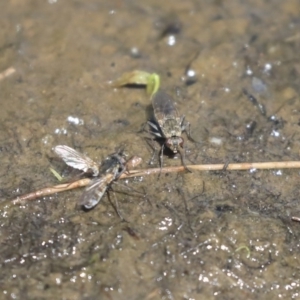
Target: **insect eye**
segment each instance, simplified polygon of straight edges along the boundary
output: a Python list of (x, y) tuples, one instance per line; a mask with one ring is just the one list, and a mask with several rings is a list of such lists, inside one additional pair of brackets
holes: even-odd
[(173, 145), (173, 143), (171, 139), (167, 139), (165, 143), (168, 148), (171, 148)]

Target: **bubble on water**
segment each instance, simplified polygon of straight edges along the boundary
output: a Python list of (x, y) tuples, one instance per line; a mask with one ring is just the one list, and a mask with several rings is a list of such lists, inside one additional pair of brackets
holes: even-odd
[(176, 36), (174, 35), (170, 35), (169, 37), (168, 35), (167, 44), (170, 46), (174, 46), (176, 43)]
[(246, 72), (247, 75), (251, 76), (253, 73), (253, 71), (249, 68), (251, 67), (247, 67)]
[(54, 132), (55, 134), (60, 135), (66, 135), (68, 133), (67, 130), (68, 129), (62, 128), (56, 128)]
[(264, 68), (263, 72), (265, 73), (269, 73), (272, 69), (272, 65), (270, 63), (266, 63), (264, 66)]
[(67, 121), (72, 124), (77, 125), (83, 125), (84, 123), (85, 122), (81, 119), (77, 117), (69, 116), (68, 115)]

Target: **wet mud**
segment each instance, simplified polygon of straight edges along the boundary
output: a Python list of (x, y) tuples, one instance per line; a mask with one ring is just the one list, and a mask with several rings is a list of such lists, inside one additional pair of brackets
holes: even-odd
[[(131, 179), (114, 184), (110, 196), (112, 203), (118, 202), (120, 212), (127, 222), (121, 220), (107, 197), (93, 210), (85, 213), (77, 204), (84, 190), (79, 189), (41, 198), (20, 206), (11, 206), (7, 200), (43, 187), (59, 184), (48, 168), (52, 167), (69, 178), (74, 175), (51, 149), (57, 145), (67, 145), (99, 161), (124, 145), (129, 156), (138, 155), (143, 158), (142, 169), (147, 167), (153, 151), (145, 139), (148, 134), (139, 132), (148, 117), (150, 103), (144, 89), (127, 87), (114, 89), (107, 83), (125, 72), (137, 69), (160, 74), (163, 88), (173, 95), (179, 112), (191, 123), (191, 136), (201, 143), (192, 143), (185, 137), (187, 164), (299, 160), (300, 90), (299, 80), (300, 70), (299, 56), (300, 36), (299, 1), (197, 1), (110, 1), (14, 0), (0, 4), (0, 95), (1, 99), (0, 120), (0, 225), (1, 299), (283, 299), (296, 299), (300, 297), (300, 223), (291, 220), (292, 216), (300, 217), (299, 192), (299, 170), (266, 170), (202, 172), (154, 175)], [(181, 165), (180, 158), (164, 155), (164, 166)], [(7, 76), (2, 72), (12, 67), (16, 71)], [(153, 166), (159, 166), (158, 156)]]

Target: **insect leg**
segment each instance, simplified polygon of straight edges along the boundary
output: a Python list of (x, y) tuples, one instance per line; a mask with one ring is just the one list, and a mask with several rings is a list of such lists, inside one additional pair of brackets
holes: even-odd
[[(163, 159), (164, 149), (165, 145), (163, 144), (162, 144), (160, 152), (160, 170), (162, 169), (163, 163)], [(160, 172), (161, 175), (161, 171)]]
[(185, 122), (185, 118), (184, 114), (181, 118), (181, 128), (182, 132), (185, 132), (189, 140), (194, 143), (199, 143), (200, 145), (200, 142), (197, 142), (191, 135), (191, 126), (189, 122)]
[[(107, 190), (107, 195), (110, 202), (115, 211), (121, 220), (127, 222), (121, 214), (119, 210), (119, 205), (117, 200), (115, 196), (114, 197), (115, 202), (113, 205), (113, 203), (110, 196), (110, 192), (108, 191)], [(112, 190), (111, 187), (110, 190)]]
[(194, 143), (201, 144), (201, 142), (197, 142), (191, 135), (191, 126), (189, 122), (187, 122), (180, 128), (182, 128), (182, 132), (185, 132), (189, 140)]
[(150, 130), (145, 130), (145, 131), (154, 135), (158, 137), (162, 138), (163, 136), (159, 127), (154, 123), (150, 121), (147, 122), (150, 128)]
[(186, 170), (191, 173), (193, 172), (187, 167), (187, 166), (185, 162), (185, 148), (180, 148), (179, 146), (178, 151), (180, 154), (183, 167), (184, 165), (185, 170)]
[(149, 146), (151, 148), (150, 152), (152, 149), (152, 155), (148, 163), (150, 165), (152, 165), (155, 157), (157, 153), (158, 150), (156, 146), (155, 148), (155, 144), (154, 146), (152, 142), (155, 140), (153, 138), (145, 137), (144, 138), (146, 142)]

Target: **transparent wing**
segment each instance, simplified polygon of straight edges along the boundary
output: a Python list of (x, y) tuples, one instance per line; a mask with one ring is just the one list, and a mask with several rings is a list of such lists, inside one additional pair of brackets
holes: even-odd
[(152, 102), (154, 113), (155, 116), (158, 122), (165, 119), (166, 118), (176, 118), (178, 115), (177, 109), (176, 109), (173, 98), (168, 94), (163, 91), (158, 91), (158, 92), (154, 94), (152, 98)]
[(92, 172), (93, 176), (97, 176), (99, 173), (99, 168), (98, 164), (86, 156), (69, 147), (65, 145), (59, 145), (54, 148), (55, 153), (69, 166), (73, 167), (73, 168), (81, 170), (85, 172)]
[(112, 180), (112, 176), (111, 174), (107, 174), (107, 175), (93, 180), (91, 184), (87, 187), (79, 203), (83, 207), (88, 210), (91, 209), (98, 204), (103, 197), (108, 187)]

